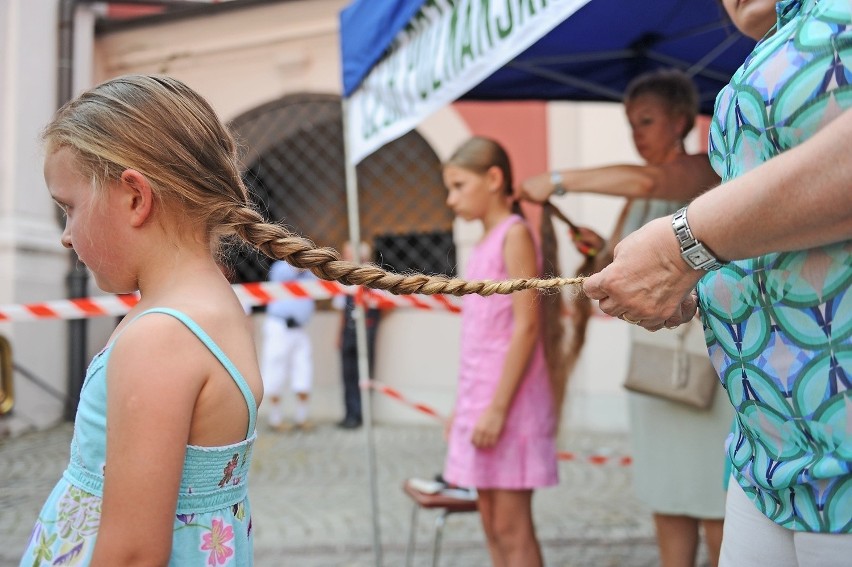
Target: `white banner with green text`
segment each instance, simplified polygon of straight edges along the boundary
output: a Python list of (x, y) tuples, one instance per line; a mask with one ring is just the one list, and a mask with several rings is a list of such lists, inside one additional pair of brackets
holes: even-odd
[(521, 53), (591, 0), (428, 0), (404, 29), (396, 37), (386, 52), (350, 98), (347, 131), (349, 158), (354, 165), (386, 143), (408, 132), (428, 115), (463, 95)]

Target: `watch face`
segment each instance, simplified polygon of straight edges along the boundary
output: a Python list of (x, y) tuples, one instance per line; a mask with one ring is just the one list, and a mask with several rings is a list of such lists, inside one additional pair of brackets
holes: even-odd
[(705, 250), (701, 249), (697, 249), (689, 252), (686, 256), (687, 260), (694, 266), (701, 266), (708, 262), (715, 260), (715, 259), (707, 254)]
[(681, 256), (688, 264), (696, 270), (715, 270), (720, 268), (722, 264), (718, 260), (704, 245), (693, 237), (686, 220), (686, 209), (685, 207), (674, 213), (671, 224), (681, 249)]
[(715, 270), (721, 268), (722, 265), (701, 243), (697, 243), (688, 249), (681, 252), (682, 256), (687, 263), (697, 270)]

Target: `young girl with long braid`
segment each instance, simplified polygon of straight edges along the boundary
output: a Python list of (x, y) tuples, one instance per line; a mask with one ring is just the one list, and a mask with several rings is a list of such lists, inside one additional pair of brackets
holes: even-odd
[(575, 283), (564, 279), (499, 282), (467, 282), (421, 275), (403, 276), (343, 261), (334, 249), (318, 248), (279, 225), (269, 224), (253, 209), (240, 175), (235, 143), (206, 101), (180, 81), (163, 76), (128, 76), (114, 79), (87, 91), (61, 108), (44, 132), (46, 185), (67, 219), (61, 240), (91, 270), (100, 289), (113, 293), (139, 292), (140, 299), (89, 366), (80, 398), (68, 467), (41, 510), (20, 565), (71, 564), (78, 565), (252, 565), (252, 527), (247, 485), (258, 407), (263, 393), (253, 341), (245, 312), (215, 260), (223, 237), (245, 242), (271, 257), (311, 271), (322, 278), (405, 293), (494, 294)]
[[(566, 373), (555, 368), (551, 375), (545, 350), (544, 317), (549, 314), (558, 324), (560, 314), (558, 293), (545, 296), (548, 306), (531, 289), (506, 296), (488, 298), (472, 295), (463, 298), (460, 369), (457, 396), (448, 435), (449, 447), (443, 476), (449, 483), (477, 488), (478, 507), (493, 566), (504, 567), (534, 567), (542, 565), (542, 555), (535, 531), (532, 510), (533, 489), (557, 484), (556, 435), (560, 402)], [(443, 176), (448, 192), (447, 203), (460, 218), (480, 221), (485, 232), (472, 251), (466, 269), (470, 278), (499, 280), (538, 277), (543, 263), (530, 229), (513, 204), (511, 166), (505, 150), (494, 140), (476, 137), (465, 142), (444, 165)], [(561, 350), (561, 335), (555, 332), (549, 345), (557, 355)]]

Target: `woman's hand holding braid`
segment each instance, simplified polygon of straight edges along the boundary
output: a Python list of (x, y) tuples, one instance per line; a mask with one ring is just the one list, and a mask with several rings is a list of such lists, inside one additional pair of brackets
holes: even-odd
[(525, 200), (538, 203), (544, 203), (553, 194), (554, 186), (549, 173), (542, 173), (528, 178), (523, 181), (519, 187), (520, 197)]
[(589, 228), (578, 226), (570, 231), (573, 243), (578, 252), (586, 256), (595, 256), (603, 249), (606, 243), (605, 239)]
[(697, 309), (697, 298), (693, 291), (698, 281), (705, 272), (693, 270), (681, 257), (677, 242), (672, 232), (671, 217), (664, 217), (653, 221), (623, 239), (615, 248), (613, 262), (601, 271), (584, 279), (583, 288), (587, 296), (598, 301), (601, 310), (610, 315), (627, 320), (652, 331), (665, 327), (675, 327), (692, 319)]

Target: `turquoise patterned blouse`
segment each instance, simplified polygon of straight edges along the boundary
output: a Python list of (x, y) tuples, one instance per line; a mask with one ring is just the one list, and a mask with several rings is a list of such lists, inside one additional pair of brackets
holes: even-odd
[[(852, 371), (852, 294), (846, 293), (852, 280), (852, 240), (792, 253), (775, 253), (733, 263), (704, 277), (698, 287), (711, 358), (737, 412), (734, 428), (726, 446), (735, 477), (756, 506), (773, 521), (791, 530), (848, 534), (852, 525), (852, 401), (850, 386)], [(761, 40), (718, 98), (709, 138), (709, 153), (714, 170), (727, 182), (807, 139), (852, 105), (852, 3), (848, 0), (786, 0), (777, 3), (778, 21), (774, 33)], [(801, 190), (809, 191), (807, 179), (801, 179)]]

